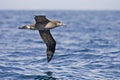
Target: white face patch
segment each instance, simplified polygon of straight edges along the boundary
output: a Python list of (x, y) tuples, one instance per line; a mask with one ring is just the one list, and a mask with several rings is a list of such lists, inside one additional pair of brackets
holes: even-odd
[(57, 23), (58, 26), (62, 25), (62, 23)]

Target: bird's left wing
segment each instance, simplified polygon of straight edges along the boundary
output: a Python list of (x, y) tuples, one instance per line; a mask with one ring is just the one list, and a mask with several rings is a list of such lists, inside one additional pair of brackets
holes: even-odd
[(39, 30), (40, 35), (43, 40), (45, 43), (47, 47), (47, 58), (48, 62), (51, 60), (54, 54), (55, 50), (56, 42), (52, 36), (50, 32), (50, 30)]

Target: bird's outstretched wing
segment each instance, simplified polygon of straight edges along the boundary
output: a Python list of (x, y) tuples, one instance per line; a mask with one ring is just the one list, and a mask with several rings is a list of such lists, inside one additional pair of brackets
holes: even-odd
[(50, 32), (50, 30), (39, 30), (40, 35), (43, 40), (45, 43), (47, 47), (47, 59), (49, 63), (52, 58), (54, 54), (55, 50), (56, 42), (52, 36)]
[(38, 23), (49, 22), (49, 20), (45, 17), (47, 16), (39, 15), (37, 16), (34, 17), (34, 18), (37, 24)]

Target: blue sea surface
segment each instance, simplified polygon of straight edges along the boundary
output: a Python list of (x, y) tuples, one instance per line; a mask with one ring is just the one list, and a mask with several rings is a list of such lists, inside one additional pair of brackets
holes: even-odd
[[(11, 11), (9, 10), (3, 11), (1, 9), (0, 14), (0, 80), (120, 80), (120, 11), (66, 11), (41, 11), (43, 10), (35, 11)], [(58, 27), (54, 29), (50, 30), (53, 36), (57, 43), (56, 48), (56, 50), (53, 58), (50, 63), (47, 63), (46, 52), (46, 46), (40, 36), (38, 31), (36, 30), (21, 30), (17, 28), (28, 24), (35, 23), (34, 18), (35, 15), (46, 15), (48, 19), (53, 20), (59, 20), (66, 24), (68, 26), (66, 27)]]

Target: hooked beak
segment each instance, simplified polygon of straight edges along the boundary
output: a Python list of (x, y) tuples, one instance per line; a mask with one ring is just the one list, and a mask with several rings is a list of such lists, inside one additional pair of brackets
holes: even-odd
[(66, 27), (66, 24), (62, 24), (62, 26)]
[(60, 26), (62, 26), (66, 27), (66, 24), (62, 23), (60, 23)]

